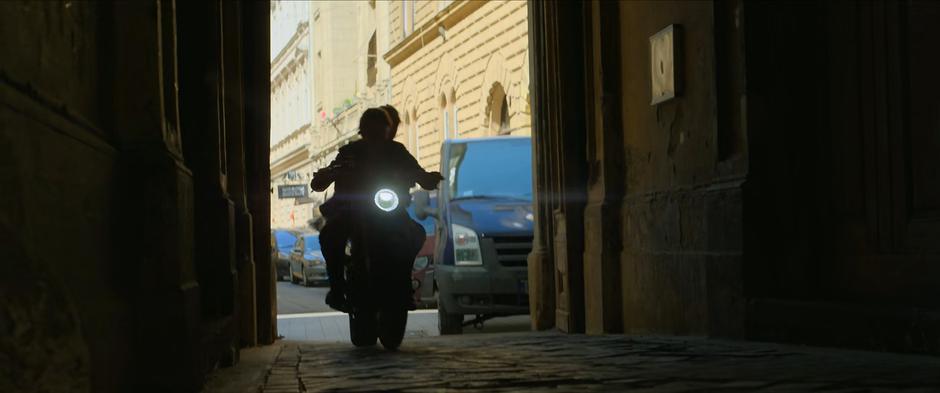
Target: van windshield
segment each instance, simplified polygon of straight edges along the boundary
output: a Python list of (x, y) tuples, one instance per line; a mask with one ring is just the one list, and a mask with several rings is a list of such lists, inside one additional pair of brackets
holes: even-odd
[(297, 237), (289, 232), (280, 230), (275, 231), (275, 235), (277, 246), (277, 248), (283, 251), (288, 251), (293, 248), (297, 240)]
[(532, 201), (532, 190), (531, 143), (529, 138), (495, 139), (491, 140), (454, 143), (451, 147), (451, 153), (448, 163), (448, 183), (451, 199), (490, 198), (509, 198)]
[(309, 235), (304, 237), (305, 252), (317, 251), (321, 249), (319, 239), (318, 235)]

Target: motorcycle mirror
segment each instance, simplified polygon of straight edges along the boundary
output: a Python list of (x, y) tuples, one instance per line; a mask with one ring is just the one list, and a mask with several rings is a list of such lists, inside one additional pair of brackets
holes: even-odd
[(424, 220), (430, 216), (436, 216), (437, 213), (435, 208), (429, 206), (429, 199), (430, 201), (429, 193), (422, 190), (414, 193), (413, 199), (415, 206), (415, 213), (416, 217), (420, 220)]

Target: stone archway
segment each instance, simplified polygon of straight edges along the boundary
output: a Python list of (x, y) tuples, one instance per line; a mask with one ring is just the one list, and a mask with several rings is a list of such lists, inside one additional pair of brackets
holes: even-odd
[(511, 129), (510, 124), (510, 112), (508, 96), (505, 88), (501, 83), (497, 82), (490, 86), (488, 95), (484, 107), (484, 112), (487, 135), (503, 135), (509, 133)]
[(458, 136), (456, 130), (457, 122), (456, 118), (457, 112), (456, 96), (457, 86), (457, 66), (449, 55), (444, 55), (439, 61), (435, 75), (434, 88), (430, 91), (432, 95), (432, 100), (430, 100), (438, 111), (438, 122), (436, 123), (439, 128), (441, 140)]
[[(485, 69), (481, 86), (480, 101), (481, 103), (479, 116), (480, 120), (479, 126), (491, 135), (495, 134), (489, 133), (490, 127), (490, 116), (494, 106), (498, 106), (507, 95), (507, 88), (512, 85), (511, 71), (507, 64), (506, 57), (501, 51), (497, 50), (489, 58)], [(498, 114), (503, 108), (496, 108)]]

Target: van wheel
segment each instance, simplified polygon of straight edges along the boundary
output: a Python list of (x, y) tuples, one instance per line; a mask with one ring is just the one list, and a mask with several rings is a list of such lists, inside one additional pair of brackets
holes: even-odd
[(464, 317), (463, 314), (455, 314), (446, 312), (443, 308), (442, 302), (438, 302), (439, 331), (441, 335), (447, 335), (462, 334), (462, 325)]

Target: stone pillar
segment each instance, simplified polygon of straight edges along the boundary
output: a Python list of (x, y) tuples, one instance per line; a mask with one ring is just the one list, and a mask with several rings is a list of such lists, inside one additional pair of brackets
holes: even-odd
[(235, 205), (235, 240), (236, 264), (238, 275), (238, 310), (237, 314), (240, 342), (244, 346), (252, 346), (257, 344), (257, 328), (255, 282), (255, 268), (252, 243), (252, 216), (249, 210), (246, 192), (244, 108), (242, 79), (242, 57), (241, 10), (239, 4), (234, 2), (223, 2), (223, 27), (222, 31), (223, 59), (224, 106), (229, 109), (225, 111), (226, 141), (226, 148), (228, 160), (228, 191)]
[(530, 260), (530, 297), (534, 328), (550, 327), (547, 304), (554, 304), (556, 324), (561, 330), (569, 332), (582, 332), (584, 311), (583, 246), (583, 215), (586, 171), (585, 157), (583, 30), (583, 2), (539, 2), (530, 4), (530, 52), (532, 68), (533, 117), (533, 132), (535, 184), (536, 235)]
[[(195, 234), (194, 238), (195, 263), (202, 296), (202, 315), (206, 353), (204, 367), (213, 367), (217, 360), (224, 365), (234, 362), (236, 334), (234, 320), (237, 273), (235, 269), (234, 226), (234, 203), (229, 197), (225, 124), (224, 87), (222, 83), (222, 27), (221, 4), (217, 1), (203, 2), (182, 2), (177, 4), (180, 41), (180, 109), (184, 155), (187, 165), (193, 170)], [(240, 108), (229, 108), (235, 112)]]
[(114, 199), (122, 202), (120, 219), (117, 224), (122, 266), (115, 268), (115, 278), (126, 282), (126, 291), (137, 314), (134, 351), (139, 362), (131, 367), (138, 372), (130, 383), (143, 387), (182, 391), (199, 388), (201, 375), (197, 361), (201, 356), (197, 335), (200, 305), (199, 285), (196, 281), (193, 254), (193, 177), (183, 162), (179, 131), (174, 2), (115, 2), (110, 9), (113, 62), (105, 67), (113, 74), (108, 109), (113, 117), (112, 127), (120, 150), (120, 183)]
[(588, 75), (586, 100), (588, 140), (587, 145), (587, 157), (589, 170), (587, 187), (588, 201), (585, 210), (585, 258), (585, 321), (587, 334), (622, 333), (622, 297), (620, 283), (620, 259), (621, 242), (619, 221), (620, 213), (620, 200), (623, 195), (623, 182), (621, 174), (624, 165), (622, 140), (620, 68), (619, 7), (617, 2), (590, 2), (585, 43)]
[(554, 263), (551, 236), (553, 232), (552, 213), (554, 202), (554, 195), (543, 191), (549, 189), (549, 177), (551, 172), (548, 163), (548, 149), (551, 136), (542, 130), (547, 129), (546, 116), (542, 115), (542, 108), (546, 107), (546, 95), (540, 93), (546, 90), (547, 63), (541, 60), (547, 48), (545, 40), (546, 32), (546, 11), (544, 3), (530, 2), (528, 8), (529, 24), (530, 64), (533, 69), (530, 88), (532, 100), (531, 106), (535, 115), (532, 120), (533, 168), (533, 187), (535, 191), (533, 197), (535, 222), (533, 248), (528, 260), (530, 311), (533, 330), (543, 330), (553, 327), (555, 323), (554, 318), (555, 300)]
[(268, 2), (238, 2), (242, 8), (243, 48), (245, 54), (243, 66), (245, 115), (244, 120), (244, 144), (247, 193), (247, 205), (252, 215), (252, 248), (255, 266), (255, 281), (257, 312), (257, 344), (272, 344), (276, 337), (276, 303), (274, 266), (271, 259), (270, 226), (270, 170), (269, 166), (270, 116), (270, 47), (269, 36), (270, 24)]

